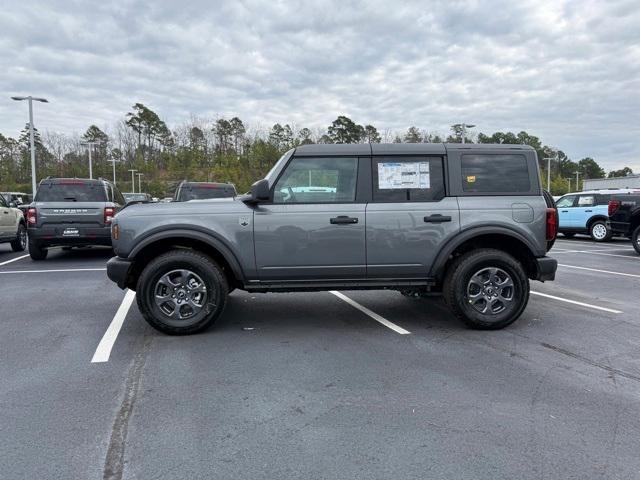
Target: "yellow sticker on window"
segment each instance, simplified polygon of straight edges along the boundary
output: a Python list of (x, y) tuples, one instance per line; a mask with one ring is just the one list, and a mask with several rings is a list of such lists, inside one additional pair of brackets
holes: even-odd
[(467, 183), (474, 183), (476, 180), (476, 176), (474, 175), (472, 176), (468, 176), (466, 177), (467, 181)]

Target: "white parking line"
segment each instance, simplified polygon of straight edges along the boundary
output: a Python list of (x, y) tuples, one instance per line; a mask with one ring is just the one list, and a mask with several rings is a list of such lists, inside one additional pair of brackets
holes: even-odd
[(399, 334), (404, 335), (410, 334), (410, 332), (395, 324), (387, 320), (383, 317), (372, 311), (355, 301), (343, 294), (337, 291), (331, 291), (329, 292), (367, 315), (383, 325), (389, 328)]
[(560, 301), (593, 309), (607, 312), (619, 314), (624, 313), (621, 311), (607, 308), (585, 303), (572, 300), (551, 295), (539, 292), (531, 291), (531, 294), (540, 296)]
[(1, 262), (0, 265), (1, 266), (7, 265), (8, 264), (19, 260), (30, 256), (27, 254), (12, 259), (7, 261)]
[(92, 271), (106, 271), (106, 268), (77, 268), (73, 269), (53, 269), (31, 270), (18, 270), (0, 271), (0, 274), (10, 274), (31, 273), (40, 273), (63, 272), (69, 272)]
[(577, 266), (562, 264), (558, 264), (558, 266), (569, 268), (577, 269), (596, 272), (609, 274), (629, 277), (640, 278), (640, 275), (604, 270)]
[(113, 319), (102, 338), (92, 358), (91, 363), (97, 363), (108, 362), (112, 348), (116, 340), (128, 312), (135, 298), (135, 292), (128, 289)]
[(596, 243), (582, 242), (563, 242), (557, 241), (556, 244), (562, 248), (584, 249), (587, 248), (603, 249), (608, 250), (632, 250), (633, 248), (629, 243), (611, 244)]
[(577, 251), (577, 253), (583, 253), (595, 255), (600, 255), (617, 257), (628, 258), (636, 260), (640, 260), (640, 256), (634, 255), (623, 255), (617, 254), (605, 253), (598, 251), (591, 250), (585, 251), (587, 250), (583, 250), (581, 251)]

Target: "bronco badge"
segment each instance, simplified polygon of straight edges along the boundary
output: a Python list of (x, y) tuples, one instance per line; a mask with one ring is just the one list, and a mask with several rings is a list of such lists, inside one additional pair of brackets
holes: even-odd
[(248, 226), (250, 222), (250, 216), (240, 216), (239, 219), (239, 224), (244, 227)]

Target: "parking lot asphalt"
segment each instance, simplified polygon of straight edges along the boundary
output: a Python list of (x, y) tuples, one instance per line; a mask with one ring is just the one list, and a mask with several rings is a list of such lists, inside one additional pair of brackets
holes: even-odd
[(639, 311), (640, 259), (627, 240), (597, 244), (586, 238), (559, 238), (551, 253), (560, 263), (556, 282), (532, 282), (532, 300), (520, 319), (505, 330), (490, 332), (472, 331), (457, 322), (438, 298), (412, 299), (393, 291), (354, 291), (283, 294), (251, 294), (233, 291), (223, 317), (207, 333), (186, 337), (168, 337), (147, 326), (134, 303), (128, 311), (122, 305), (127, 295), (106, 278), (104, 269), (110, 250), (51, 250), (48, 260), (36, 263), (0, 244), (0, 325), (0, 477), (8, 479), (40, 478), (251, 479), (309, 478), (423, 479), (428, 478), (485, 479), (576, 478), (630, 479), (640, 477), (640, 324)]

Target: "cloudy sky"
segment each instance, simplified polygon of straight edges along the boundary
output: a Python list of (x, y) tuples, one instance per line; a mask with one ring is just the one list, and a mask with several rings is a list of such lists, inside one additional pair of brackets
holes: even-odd
[(208, 118), (236, 115), (251, 124), (295, 123), (298, 127), (325, 127), (341, 113), (362, 124), (371, 123), (380, 129), (405, 129), (411, 125), (445, 134), (452, 123), (477, 123), (476, 131), (525, 130), (576, 159), (591, 155), (607, 169), (629, 165), (640, 172), (640, 4), (639, 0), (565, 1), (558, 0), (393, 2), (368, 0), (361, 2), (198, 1), (104, 2), (42, 0), (18, 2), (11, 0), (3, 4), (0, 29), (0, 133), (14, 137), (25, 124), (28, 106), (11, 101), (10, 95), (45, 95), (51, 104), (36, 104), (35, 126), (44, 131), (83, 132), (90, 123), (109, 126), (122, 117), (136, 101), (150, 106), (172, 127), (193, 115)]

